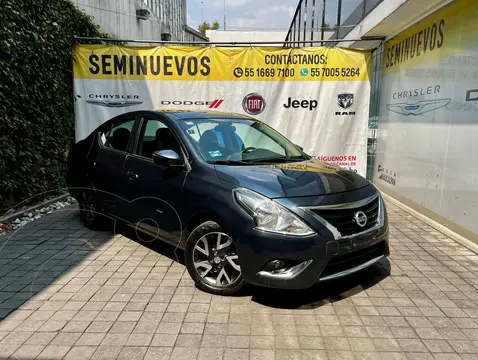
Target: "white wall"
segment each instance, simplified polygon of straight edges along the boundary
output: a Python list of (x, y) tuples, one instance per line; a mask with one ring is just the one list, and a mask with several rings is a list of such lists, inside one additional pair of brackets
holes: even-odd
[[(306, 31), (305, 38), (304, 40), (304, 38), (303, 29), (300, 34), (300, 41), (311, 41), (309, 40), (317, 41), (322, 40), (321, 38), (322, 35), (320, 30), (314, 31), (313, 34), (313, 38), (310, 30)], [(332, 31), (324, 31), (324, 38), (323, 40), (327, 40), (336, 32)], [(311, 46), (319, 46), (322, 44), (314, 44)], [(305, 44), (305, 46), (309, 46), (311, 45)], [(325, 46), (328, 43), (324, 43)], [(302, 44), (299, 46), (303, 46)]]
[[(474, 35), (475, 25), (478, 21), (478, 2), (471, 0), (460, 0), (419, 23), (387, 44), (385, 48), (385, 60), (380, 99), (380, 120), (378, 130), (378, 149), (375, 164), (374, 182), (406, 201), (416, 204), (418, 208), (471, 238), (478, 238), (478, 57), (476, 52), (478, 41)], [(421, 39), (420, 55), (406, 58), (401, 51), (397, 51), (399, 61), (390, 64), (397, 45), (414, 36)], [(429, 31), (438, 25), (443, 35), (438, 37), (443, 45), (430, 47)], [(424, 42), (428, 45), (425, 53)]]
[[(206, 30), (206, 35), (210, 40), (212, 42), (266, 42), (270, 41), (273, 42), (283, 42), (287, 35), (287, 31), (272, 31), (262, 30), (258, 31), (230, 30)], [(281, 46), (277, 44), (273, 46)]]

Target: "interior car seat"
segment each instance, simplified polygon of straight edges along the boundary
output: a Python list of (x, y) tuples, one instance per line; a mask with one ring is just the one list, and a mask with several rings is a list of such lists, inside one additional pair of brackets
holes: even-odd
[(180, 151), (180, 150), (177, 142), (172, 132), (169, 128), (161, 128), (156, 131), (156, 151), (165, 150), (173, 150), (177, 152), (179, 155)]
[(120, 129), (116, 129), (113, 133), (113, 136), (111, 144), (112, 147), (117, 150), (126, 151), (131, 131), (125, 128), (118, 128)]

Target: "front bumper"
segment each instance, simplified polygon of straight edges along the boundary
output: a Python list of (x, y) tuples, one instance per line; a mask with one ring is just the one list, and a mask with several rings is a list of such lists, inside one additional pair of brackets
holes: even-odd
[[(367, 268), (389, 255), (389, 244), (388, 221), (385, 208), (384, 213), (384, 220), (383, 224), (358, 235), (340, 238), (321, 223), (315, 223), (313, 227), (318, 233), (305, 237), (296, 237), (279, 235), (256, 230), (240, 221), (241, 227), (231, 229), (237, 242), (236, 247), (239, 258), (244, 279), (250, 283), (262, 286), (286, 289), (304, 289), (310, 287), (316, 283), (343, 277)], [(264, 266), (274, 260), (282, 260), (292, 265), (284, 272), (273, 272), (264, 270)], [(315, 220), (302, 213), (303, 218), (310, 224)]]
[[(289, 239), (272, 239), (270, 234), (257, 234), (256, 238), (248, 237), (261, 245), (255, 248), (242, 244), (237, 244), (237, 249), (244, 278), (247, 282), (263, 286), (286, 289), (305, 289), (318, 282), (339, 278), (357, 272), (370, 266), (389, 255), (388, 228), (385, 226), (380, 229), (350, 240), (336, 241), (332, 236), (328, 239), (324, 236), (312, 236), (306, 239), (293, 238)], [(273, 260), (277, 259), (297, 263), (295, 269), (284, 276), (275, 276), (268, 272), (263, 271), (264, 265)]]

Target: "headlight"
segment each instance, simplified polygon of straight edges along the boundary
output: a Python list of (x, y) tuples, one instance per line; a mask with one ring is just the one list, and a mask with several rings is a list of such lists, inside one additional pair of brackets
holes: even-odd
[(257, 229), (288, 235), (304, 236), (313, 234), (314, 232), (309, 227), (290, 211), (277, 203), (253, 191), (244, 188), (240, 188), (233, 191), (237, 201), (254, 219)]
[(378, 215), (377, 219), (377, 223), (380, 227), (384, 225), (384, 221), (386, 209), (384, 201), (381, 195), (381, 193), (379, 189), (374, 183), (370, 182), (371, 185), (375, 188), (378, 193), (379, 203)]
[(384, 225), (384, 221), (386, 209), (384, 201), (380, 193), (379, 194), (379, 206), (377, 222), (380, 227)]

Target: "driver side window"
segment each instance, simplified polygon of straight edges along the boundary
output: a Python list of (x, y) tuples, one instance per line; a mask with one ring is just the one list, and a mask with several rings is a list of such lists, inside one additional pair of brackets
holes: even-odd
[(159, 120), (155, 119), (147, 119), (143, 125), (141, 131), (136, 154), (148, 158), (152, 158), (152, 156), (155, 151), (168, 150), (173, 150), (179, 154), (180, 154), (180, 146), (170, 128), (165, 124)]
[(131, 137), (132, 129), (135, 123), (135, 119), (131, 119), (118, 123), (112, 125), (110, 129), (106, 132), (101, 134), (100, 141), (102, 145), (108, 148), (112, 148), (116, 150), (122, 151), (126, 151)]

